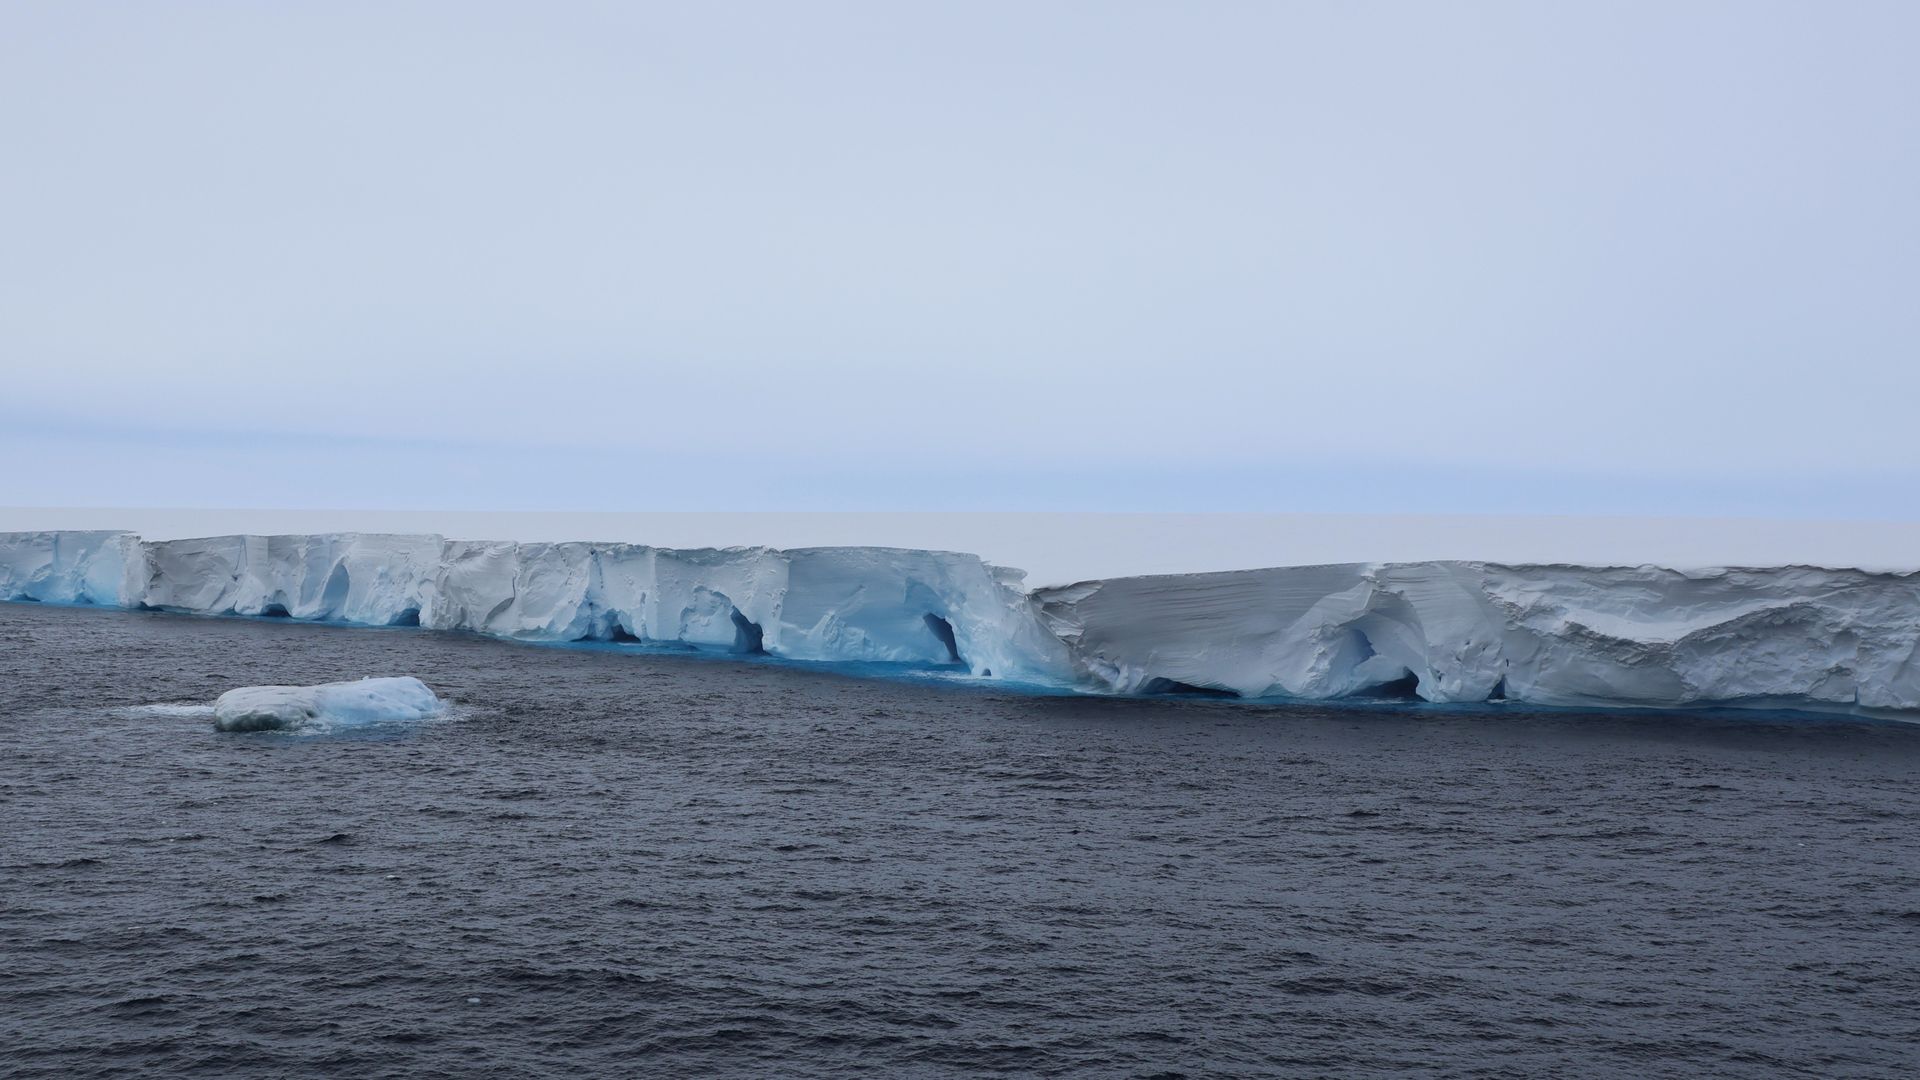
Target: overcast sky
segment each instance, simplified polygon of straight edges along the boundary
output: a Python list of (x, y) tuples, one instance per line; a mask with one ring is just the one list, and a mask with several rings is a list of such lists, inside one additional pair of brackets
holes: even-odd
[(484, 4), (6, 3), (0, 15), (0, 504), (441, 507), (504, 509), (1044, 508), (1714, 513), (1896, 518), (1920, 515), (1920, 3), (989, 3)]

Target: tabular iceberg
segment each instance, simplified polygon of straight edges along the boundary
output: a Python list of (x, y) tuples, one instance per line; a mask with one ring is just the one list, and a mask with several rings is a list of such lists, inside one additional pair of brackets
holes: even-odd
[(1810, 568), (1678, 570), (1448, 562), (1337, 565), (1111, 579), (1026, 591), (1021, 574), (961, 553), (881, 548), (679, 550), (620, 543), (513, 543), (386, 535), (235, 536), (144, 543), (130, 533), (0, 533), (0, 598), (469, 631), (522, 641), (649, 641), (808, 660), (960, 664), (978, 675), (1122, 694), (1201, 693), (1264, 699), (1322, 700), (1395, 696), (1432, 702), (1508, 701), (1573, 706), (1743, 705), (1892, 713), (1920, 712), (1920, 574)]
[(412, 625), (533, 641), (629, 641), (679, 644), (800, 659), (966, 665), (979, 674), (1064, 671), (1069, 667), (1063, 646), (1035, 620), (1019, 575), (966, 554), (881, 548), (743, 548), (678, 550), (620, 543), (528, 543), (448, 540), (435, 536), (356, 534), (217, 537), (146, 542), (129, 533), (0, 533), (0, 598), (105, 605), (199, 614), (271, 616), (376, 626)]
[(1358, 564), (1116, 579), (1036, 591), (1033, 598), (1043, 622), (1071, 649), (1078, 676), (1116, 691), (1219, 690), (1246, 697), (1320, 699), (1403, 695), (1431, 702), (1519, 701), (1545, 705), (1669, 707), (1716, 704), (1874, 711), (1920, 710), (1920, 575), (1809, 568), (1676, 570), (1435, 562), (1411, 564)]

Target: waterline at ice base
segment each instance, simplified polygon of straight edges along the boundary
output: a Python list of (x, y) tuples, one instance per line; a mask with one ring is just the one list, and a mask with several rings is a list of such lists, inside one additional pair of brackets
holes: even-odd
[(636, 642), (827, 663), (877, 662), (959, 667), (986, 678), (1112, 694), (1199, 694), (1261, 700), (1401, 699), (1437, 703), (1514, 702), (1545, 706), (1682, 708), (1735, 706), (1920, 718), (1920, 573), (1805, 567), (1679, 569), (1467, 562), (1363, 563), (1114, 578), (1029, 591), (1022, 573), (963, 553), (874, 547), (669, 549), (627, 543), (471, 541), (428, 535), (321, 534), (144, 541), (128, 531), (0, 532), (0, 599), (461, 631), (530, 642)]

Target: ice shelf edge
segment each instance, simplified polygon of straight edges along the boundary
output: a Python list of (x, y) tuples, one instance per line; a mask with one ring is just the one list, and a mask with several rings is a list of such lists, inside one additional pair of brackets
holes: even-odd
[(1108, 579), (1028, 591), (1018, 573), (964, 553), (870, 547), (675, 549), (620, 543), (449, 540), (435, 535), (324, 534), (145, 541), (126, 531), (0, 533), (0, 599), (475, 632), (514, 641), (651, 641), (820, 662), (872, 661), (967, 667), (974, 675), (1121, 694), (1191, 694), (1287, 700), (1387, 699), (1450, 703), (1510, 702), (1575, 707), (1749, 706), (1882, 715), (1920, 712), (1920, 574), (1792, 566), (1693, 570), (1467, 562), (1363, 563)]

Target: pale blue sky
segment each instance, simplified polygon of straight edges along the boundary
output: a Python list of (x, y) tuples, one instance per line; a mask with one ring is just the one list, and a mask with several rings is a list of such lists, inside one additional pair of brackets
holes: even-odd
[(1912, 416), (1920, 386), (1920, 3), (1398, 3), (0, 4), (0, 504), (448, 507), (487, 509), (1059, 508), (1675, 513), (1914, 518), (1920, 499)]

